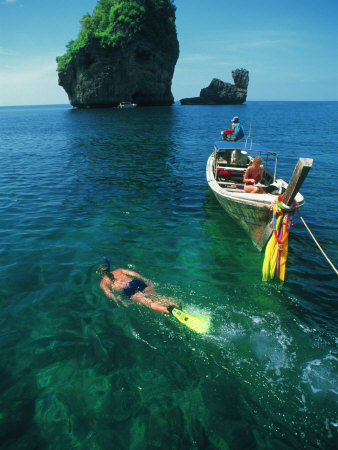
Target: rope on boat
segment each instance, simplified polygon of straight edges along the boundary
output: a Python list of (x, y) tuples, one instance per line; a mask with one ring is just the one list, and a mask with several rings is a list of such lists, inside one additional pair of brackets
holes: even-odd
[(313, 239), (320, 250), (324, 256), (335, 272), (338, 276), (338, 272), (334, 265), (330, 260), (318, 242), (311, 231), (307, 225), (305, 221), (301, 215), (299, 215), (304, 225)]

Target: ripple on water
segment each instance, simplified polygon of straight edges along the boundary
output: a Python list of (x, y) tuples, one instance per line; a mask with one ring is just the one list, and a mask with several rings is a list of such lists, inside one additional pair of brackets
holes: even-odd
[(330, 352), (328, 355), (323, 358), (309, 361), (303, 371), (303, 382), (307, 384), (311, 389), (313, 393), (322, 396), (328, 396), (332, 395), (338, 396), (338, 358)]

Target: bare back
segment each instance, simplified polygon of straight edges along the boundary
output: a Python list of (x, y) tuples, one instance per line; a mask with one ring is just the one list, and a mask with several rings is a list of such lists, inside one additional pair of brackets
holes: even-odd
[(112, 290), (118, 292), (122, 292), (125, 287), (133, 278), (139, 278), (145, 280), (141, 275), (135, 272), (123, 269), (117, 269), (111, 272), (114, 278), (113, 280), (107, 276), (104, 277), (100, 284), (100, 286), (106, 294), (108, 290)]

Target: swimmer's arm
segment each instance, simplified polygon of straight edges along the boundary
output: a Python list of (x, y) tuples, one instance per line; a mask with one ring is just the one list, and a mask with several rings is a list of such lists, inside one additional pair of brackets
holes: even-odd
[(112, 300), (117, 304), (118, 304), (118, 300), (107, 286), (103, 284), (100, 285), (101, 288), (104, 292), (107, 297)]
[(117, 296), (117, 300), (119, 300), (115, 302), (118, 304), (119, 302), (125, 307), (129, 306), (128, 305), (121, 297), (122, 296)]
[(126, 302), (122, 300), (121, 296), (118, 295), (116, 298), (115, 296), (109, 289), (103, 288), (104, 291), (107, 297), (115, 302), (118, 307), (121, 304), (126, 307), (128, 306)]

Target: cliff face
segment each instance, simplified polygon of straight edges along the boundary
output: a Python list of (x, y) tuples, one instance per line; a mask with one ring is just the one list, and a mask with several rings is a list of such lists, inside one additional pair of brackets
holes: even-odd
[[(92, 16), (86, 16), (82, 22), (87, 34), (84, 40), (81, 34), (77, 41), (72, 42), (69, 46), (69, 51), (62, 57), (58, 58), (59, 68), (59, 85), (63, 87), (67, 93), (71, 104), (77, 107), (103, 107), (116, 106), (122, 101), (131, 101), (140, 105), (171, 105), (174, 100), (171, 91), (171, 86), (175, 65), (178, 58), (179, 50), (175, 26), (175, 9), (170, 0), (125, 0), (122, 6), (118, 0), (101, 0)], [(108, 23), (108, 16), (110, 22), (105, 34), (97, 32), (95, 28), (102, 29), (102, 22)], [(129, 21), (125, 14), (130, 11)], [(101, 22), (97, 19), (98, 15), (102, 18)]]
[(201, 90), (199, 97), (185, 98), (180, 100), (182, 105), (205, 105), (228, 104), (241, 104), (245, 102), (247, 97), (247, 89), (249, 81), (249, 72), (244, 69), (235, 69), (232, 73), (234, 84), (224, 82), (218, 79), (213, 79), (208, 87)]

